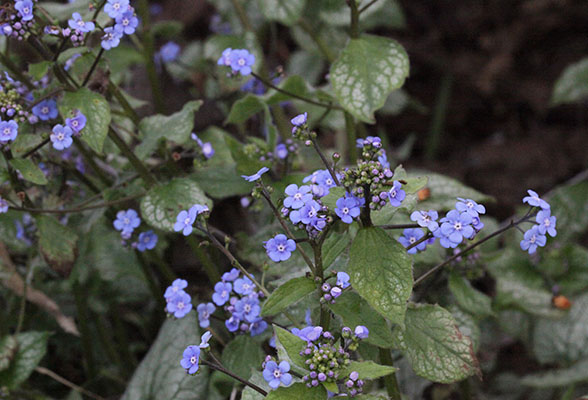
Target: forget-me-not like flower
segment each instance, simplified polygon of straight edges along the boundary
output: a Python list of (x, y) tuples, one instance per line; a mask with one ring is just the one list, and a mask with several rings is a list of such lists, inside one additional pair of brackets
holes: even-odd
[(312, 195), (309, 190), (311, 190), (309, 186), (305, 185), (299, 187), (295, 184), (291, 184), (286, 187), (285, 192), (287, 196), (284, 200), (283, 205), (288, 208), (294, 209), (298, 209), (304, 206), (304, 204), (312, 199)]
[(21, 17), (22, 21), (28, 21), (32, 20), (34, 16), (33, 13), (33, 2), (30, 0), (20, 0), (15, 3), (14, 7), (19, 13)]
[(422, 211), (415, 211), (411, 214), (410, 219), (418, 224), (419, 226), (428, 228), (432, 232), (436, 230), (439, 226), (437, 222), (438, 216), (437, 211), (433, 210), (426, 211), (420, 210)]
[(254, 174), (249, 176), (245, 175), (240, 176), (245, 179), (245, 180), (249, 182), (253, 182), (258, 180), (261, 179), (261, 176), (268, 171), (269, 171), (269, 168), (267, 167), (262, 167), (259, 171)]
[(230, 55), (232, 51), (232, 48), (226, 48), (222, 53), (221, 57), (218, 59), (217, 64), (219, 65), (226, 66), (230, 66), (231, 62)]
[(468, 199), (458, 198), (458, 202), (456, 203), (455, 207), (459, 212), (466, 213), (473, 217), (477, 217), (481, 214), (485, 214), (486, 210), (484, 206), (475, 202), (474, 200)]
[(546, 236), (539, 232), (538, 226), (534, 226), (524, 233), (524, 239), (520, 242), (520, 246), (522, 250), (527, 251), (531, 254), (535, 253), (538, 246), (541, 247), (545, 246), (546, 242)]
[(232, 283), (217, 282), (214, 288), (215, 292), (212, 296), (213, 302), (218, 306), (223, 306), (229, 299), (230, 295), (232, 291)]
[(158, 236), (152, 230), (148, 230), (150, 231), (143, 232), (139, 234), (137, 244), (137, 251), (143, 252), (146, 250), (150, 250), (154, 249), (158, 241)]
[(550, 209), (543, 209), (538, 212), (536, 218), (536, 222), (540, 225), (537, 225), (538, 232), (543, 235), (548, 234), (552, 237), (554, 237), (557, 235), (556, 226), (556, 217), (551, 215)]
[(441, 221), (442, 223), (440, 227), (441, 233), (452, 242), (458, 244), (462, 242), (464, 237), (469, 238), (473, 236), (474, 230), (471, 225), (472, 221), (472, 216), (466, 213), (461, 213), (456, 210), (450, 210), (447, 214)]
[(404, 199), (405, 199), (406, 195), (405, 191), (401, 189), (401, 183), (397, 181), (393, 181), (393, 185), (391, 189), (389, 190), (388, 194), (388, 198), (392, 206), (397, 207), (399, 207)]
[(178, 58), (181, 48), (176, 42), (170, 41), (163, 45), (159, 51), (159, 55), (161, 59), (164, 63), (173, 62)]
[(123, 29), (118, 25), (108, 27), (104, 29), (104, 34), (101, 39), (101, 47), (105, 50), (109, 50), (117, 47), (120, 43), (120, 41), (123, 36)]
[(221, 278), (222, 280), (223, 281), (228, 282), (232, 282), (236, 280), (239, 277), (240, 273), (239, 269), (235, 268), (232, 268), (231, 271), (227, 272), (224, 273)]
[(92, 22), (84, 22), (82, 18), (80, 14), (81, 13), (75, 12), (72, 14), (72, 18), (68, 20), (68, 24), (71, 29), (73, 30), (77, 30), (84, 33), (90, 32), (94, 30), (96, 25)]
[(290, 370), (290, 364), (286, 361), (282, 361), (279, 365), (274, 361), (267, 362), (263, 371), (263, 376), (264, 378), (272, 389), (277, 389), (281, 385), (288, 386), (292, 381), (292, 375), (287, 372)]
[(199, 324), (201, 328), (208, 328), (210, 325), (210, 316), (215, 312), (216, 308), (213, 303), (203, 303), (199, 304), (196, 308), (198, 315)]
[(291, 119), (291, 123), (296, 127), (299, 127), (304, 125), (307, 121), (307, 112), (305, 112), (303, 113), (298, 115)]
[[(403, 232), (403, 236), (398, 237), (398, 241), (405, 247), (408, 247), (416, 242), (422, 238), (426, 234), (419, 228), (412, 229), (405, 229)], [(407, 251), (408, 254), (414, 254), (418, 251), (422, 251), (426, 249), (427, 244), (425, 240), (424, 242), (420, 243), (416, 246), (412, 248)]]
[(123, 13), (127, 12), (129, 8), (129, 0), (108, 0), (104, 6), (104, 11), (108, 14), (110, 18), (115, 19), (123, 15)]
[(73, 141), (72, 137), (73, 133), (72, 129), (68, 126), (64, 126), (60, 124), (58, 124), (53, 127), (52, 132), (50, 135), (50, 139), (52, 143), (53, 148), (57, 150), (63, 150), (70, 147), (72, 145)]
[(168, 300), (172, 297), (179, 292), (183, 291), (188, 285), (188, 281), (179, 278), (174, 280), (170, 286), (168, 287), (164, 293), (164, 297), (167, 301)]
[(52, 99), (45, 99), (34, 106), (32, 109), (33, 114), (39, 118), (40, 120), (45, 121), (56, 118), (58, 114), (57, 103)]
[(259, 301), (256, 297), (251, 296), (249, 297), (245, 297), (239, 300), (235, 304), (235, 308), (234, 315), (237, 315), (239, 319), (244, 320), (248, 322), (252, 322), (256, 320), (259, 316), (261, 309)]
[(350, 224), (353, 222), (353, 218), (355, 218), (360, 215), (361, 210), (359, 205), (357, 201), (354, 197), (350, 197), (346, 196), (342, 197), (337, 200), (336, 205), (335, 212), (337, 216), (339, 216), (344, 223)]
[(535, 191), (531, 190), (526, 191), (528, 192), (529, 196), (524, 197), (523, 199), (523, 203), (526, 203), (532, 206), (539, 207), (544, 210), (546, 210), (550, 209), (550, 205), (544, 200), (540, 198), (538, 194)]
[(235, 292), (241, 295), (246, 296), (252, 294), (255, 289), (255, 285), (253, 283), (248, 277), (245, 276), (236, 280), (235, 279), (234, 285), (233, 287)]
[(198, 371), (199, 367), (199, 361), (200, 351), (201, 351), (199, 346), (191, 345), (184, 350), (182, 359), (180, 362), (181, 366), (185, 369), (188, 374), (194, 374)]
[(166, 305), (166, 311), (171, 314), (172, 314), (177, 318), (183, 318), (192, 309), (191, 296), (185, 292), (181, 291), (170, 297)]
[(78, 110), (76, 110), (75, 115), (74, 117), (70, 118), (66, 118), (65, 122), (67, 126), (71, 128), (73, 132), (78, 133), (85, 127), (87, 120), (86, 116)]
[(236, 49), (231, 51), (229, 57), (230, 63), (233, 73), (239, 72), (243, 76), (250, 75), (252, 71), (252, 67), (255, 62), (255, 56), (245, 49)]
[(10, 141), (14, 141), (18, 134), (18, 124), (14, 120), (4, 121), (0, 120), (0, 143), (6, 143)]
[(337, 273), (337, 279), (336, 284), (342, 288), (343, 289), (344, 289), (350, 286), (349, 279), (350, 281), (350, 276), (345, 272), (341, 271)]
[(296, 244), (294, 240), (288, 238), (283, 234), (279, 234), (265, 242), (264, 246), (266, 250), (267, 254), (273, 261), (277, 262), (284, 261), (290, 258), (291, 254), (296, 248)]
[(129, 35), (134, 34), (139, 22), (138, 19), (134, 14), (133, 10), (128, 10), (116, 18), (116, 24), (122, 31), (125, 35)]
[(192, 224), (193, 225), (198, 215), (203, 212), (208, 211), (208, 207), (204, 205), (197, 205), (192, 206), (188, 211), (184, 210), (179, 213), (177, 217), (176, 223), (174, 225), (174, 231), (178, 232), (182, 231), (183, 235), (186, 236), (190, 235), (193, 230)]
[(141, 221), (137, 213), (134, 209), (129, 209), (125, 211), (120, 210), (117, 214), (117, 219), (113, 223), (116, 230), (120, 231), (124, 234), (128, 234), (132, 233), (134, 229), (140, 225)]

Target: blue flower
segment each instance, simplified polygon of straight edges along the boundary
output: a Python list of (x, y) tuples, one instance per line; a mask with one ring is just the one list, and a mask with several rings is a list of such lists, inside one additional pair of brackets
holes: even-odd
[(143, 252), (146, 250), (150, 250), (154, 249), (158, 241), (158, 236), (151, 230), (144, 232), (140, 233), (138, 238), (137, 249), (138, 251)]
[(335, 213), (339, 216), (344, 223), (351, 224), (354, 218), (360, 215), (360, 207), (356, 198), (351, 197), (347, 193), (345, 196), (338, 199), (336, 203)]
[[(398, 237), (398, 241), (405, 247), (407, 247), (413, 244), (422, 238), (425, 234), (421, 229), (417, 228), (413, 229), (405, 229), (403, 232), (403, 236)], [(425, 250), (427, 245), (426, 241), (425, 241), (408, 250), (408, 254), (416, 254), (417, 250), (421, 251)]]
[(230, 318), (225, 321), (225, 325), (227, 328), (229, 332), (234, 332), (238, 330), (241, 321), (240, 320), (236, 315), (232, 315)]
[(129, 10), (120, 15), (116, 19), (116, 24), (122, 31), (125, 35), (130, 35), (134, 33), (138, 25), (139, 21), (137, 17), (135, 16), (133, 11)]
[(141, 221), (136, 211), (132, 209), (128, 209), (127, 211), (122, 211), (122, 210), (117, 213), (117, 218), (113, 224), (116, 230), (120, 231), (123, 233), (130, 234), (136, 228), (140, 225)]
[(364, 339), (368, 338), (369, 334), (369, 331), (367, 327), (361, 325), (356, 327), (354, 331), (355, 336), (360, 339)]
[(302, 113), (304, 114), (300, 114), (291, 119), (291, 123), (295, 126), (298, 127), (302, 126), (307, 123), (307, 112)]
[(6, 143), (15, 140), (18, 134), (18, 124), (14, 120), (4, 121), (0, 120), (0, 143)]
[(105, 50), (109, 50), (118, 46), (123, 35), (123, 29), (118, 25), (108, 27), (104, 29), (104, 35), (102, 36), (101, 47)]
[(472, 221), (472, 216), (466, 213), (461, 213), (456, 210), (450, 210), (444, 218), (440, 220), (442, 224), (440, 228), (442, 234), (450, 241), (457, 244), (461, 243), (464, 237), (469, 238), (473, 236), (474, 230), (471, 225)]
[(192, 226), (195, 221), (198, 214), (198, 210), (193, 207), (187, 211), (185, 209), (178, 214), (176, 223), (174, 225), (174, 231), (178, 232), (182, 231), (183, 235), (187, 236), (191, 234), (193, 230)]
[(302, 329), (292, 328), (291, 332), (303, 340), (310, 342), (317, 340), (321, 335), (324, 329), (320, 326), (309, 326)]
[(370, 145), (376, 148), (378, 148), (382, 147), (381, 140), (382, 139), (376, 136), (368, 136), (368, 137), (364, 139), (362, 138), (356, 139), (356, 147), (359, 148)]
[(0, 34), (4, 35), (5, 36), (9, 36), (13, 33), (13, 29), (12, 26), (8, 23), (3, 23), (5, 24), (0, 25)]
[(210, 142), (206, 142), (206, 143), (202, 142), (195, 133), (191, 133), (191, 138), (197, 142), (201, 149), (203, 154), (206, 159), (209, 159), (214, 155), (215, 151)]
[(289, 216), (292, 223), (297, 224), (301, 222), (306, 225), (310, 224), (318, 219), (318, 213), (321, 209), (321, 205), (317, 202), (315, 200), (311, 200), (305, 204), (301, 209), (292, 211)]
[(350, 286), (349, 282), (350, 278), (348, 274), (345, 272), (341, 271), (337, 273), (337, 280), (336, 284), (342, 288), (343, 289), (344, 289)]
[(198, 347), (201, 349), (204, 349), (209, 348), (209, 341), (212, 336), (212, 334), (210, 331), (206, 331), (201, 337), (201, 342)]
[(175, 61), (178, 57), (181, 49), (177, 43), (170, 41), (163, 45), (160, 50), (159, 55), (164, 63)]
[(298, 209), (304, 206), (304, 204), (312, 199), (312, 195), (310, 192), (310, 187), (306, 185), (300, 186), (300, 188), (295, 184), (291, 184), (286, 187), (285, 193), (289, 196), (284, 199), (283, 206), (293, 209)]
[(229, 283), (217, 282), (214, 288), (215, 292), (212, 296), (213, 302), (218, 306), (223, 306), (229, 299), (230, 295), (232, 291), (232, 285), (233, 284)]
[[(473, 217), (472, 220), (472, 225), (475, 231), (478, 232), (485, 226), (483, 222), (481, 221), (479, 217)], [(472, 239), (474, 235), (473, 236), (469, 238)]]
[(384, 150), (381, 150), (382, 154), (378, 156), (378, 163), (379, 161), (382, 166), (382, 167), (390, 169), (390, 164), (387, 159), (387, 156)]
[(72, 19), (68, 20), (68, 24), (71, 29), (73, 30), (77, 30), (84, 33), (90, 32), (94, 30), (96, 25), (92, 22), (84, 22), (79, 12), (74, 12), (72, 15)]
[(230, 66), (231, 62), (230, 56), (232, 51), (232, 48), (226, 48), (222, 53), (221, 57), (218, 59), (217, 64), (220, 65), (226, 66)]
[(187, 281), (182, 279), (175, 279), (172, 283), (166, 290), (164, 294), (164, 297), (167, 301), (169, 299), (179, 292), (184, 291), (182, 290), (188, 286), (188, 285)]
[(544, 210), (549, 210), (550, 206), (546, 201), (541, 199), (537, 193), (532, 190), (527, 191), (529, 195), (523, 198), (523, 203), (526, 203), (532, 206), (539, 207), (543, 209)]
[[(328, 195), (330, 188), (336, 186), (336, 185), (329, 171), (327, 170), (318, 170), (303, 179), (303, 183), (310, 182), (313, 184), (311, 188), (314, 195), (321, 197)], [(337, 173), (338, 179), (341, 179), (341, 175)]]
[(185, 369), (188, 374), (194, 374), (198, 371), (199, 367), (199, 361), (200, 351), (201, 351), (199, 346), (191, 345), (184, 350), (182, 359), (180, 362), (181, 366)]
[(477, 217), (481, 214), (485, 214), (486, 210), (484, 206), (475, 202), (474, 200), (468, 199), (458, 198), (459, 201), (457, 202), (455, 207), (459, 212), (466, 213), (473, 217)]
[(277, 158), (282, 160), (287, 158), (289, 152), (288, 151), (286, 144), (282, 143), (276, 146), (274, 150), (274, 153)]
[(32, 113), (40, 119), (40, 120), (45, 121), (56, 118), (58, 114), (57, 104), (56, 104), (55, 100), (51, 99), (47, 99), (40, 102), (32, 108)]
[(68, 126), (63, 126), (60, 124), (58, 124), (53, 127), (52, 132), (50, 139), (52, 143), (53, 148), (60, 151), (70, 147), (73, 142), (72, 136), (73, 132)]
[(546, 236), (540, 233), (538, 226), (534, 226), (524, 233), (524, 239), (520, 242), (520, 246), (522, 250), (527, 251), (531, 254), (535, 253), (538, 246), (541, 247), (545, 246), (546, 242)]
[(192, 309), (191, 298), (186, 292), (181, 291), (169, 298), (166, 307), (166, 311), (171, 314), (172, 314), (177, 318), (182, 318)]
[(235, 280), (239, 277), (240, 272), (239, 269), (235, 268), (232, 268), (231, 271), (227, 272), (222, 275), (222, 281), (226, 281), (225, 282), (229, 281), (231, 282)]
[(401, 185), (399, 181), (394, 181), (392, 187), (388, 193), (388, 197), (391, 204), (391, 205), (395, 207), (399, 207), (404, 199), (405, 199), (406, 195), (405, 191), (401, 189)]
[(242, 76), (246, 76), (251, 74), (252, 70), (251, 68), (255, 62), (255, 56), (245, 49), (236, 49), (231, 51), (229, 57), (230, 63), (233, 73), (239, 72)]
[(255, 286), (251, 280), (247, 277), (243, 277), (236, 280), (234, 284), (234, 291), (239, 294), (245, 296), (249, 295), (254, 292), (255, 288)]
[(21, 17), (22, 21), (28, 21), (32, 20), (34, 16), (33, 13), (33, 2), (30, 0), (20, 0), (15, 3), (14, 7), (19, 13)]
[(67, 118), (65, 121), (66, 125), (71, 128), (73, 132), (78, 133), (85, 127), (87, 120), (87, 119), (83, 113), (76, 109), (75, 116), (71, 118)]
[(210, 316), (215, 312), (216, 308), (213, 303), (202, 303), (198, 305), (196, 310), (198, 314), (199, 324), (201, 328), (208, 328), (210, 325)]
[(419, 226), (428, 228), (432, 232), (436, 230), (439, 226), (436, 221), (438, 218), (438, 214), (436, 210), (432, 210), (427, 211), (415, 211), (411, 214), (410, 219), (416, 222)]
[(249, 176), (244, 175), (240, 176), (245, 179), (245, 180), (249, 182), (253, 182), (259, 180), (264, 173), (270, 170), (269, 169), (268, 167), (262, 167), (258, 172), (254, 174)]
[(450, 241), (448, 237), (443, 234), (441, 228), (439, 228), (433, 232), (434, 238), (432, 239), (438, 238), (440, 242), (440, 245), (445, 248), (455, 248), (460, 244)]
[(540, 210), (536, 217), (536, 221), (539, 225), (537, 224), (538, 232), (543, 235), (548, 234), (552, 237), (555, 237), (557, 235), (556, 226), (556, 217), (551, 215), (550, 209), (545, 210)]
[(252, 297), (245, 297), (239, 300), (235, 304), (235, 310), (234, 314), (240, 319), (249, 322), (253, 322), (258, 318), (260, 314), (261, 308), (259, 304), (259, 300), (255, 297), (251, 296)]
[(292, 381), (292, 376), (288, 372), (290, 369), (290, 364), (286, 361), (282, 361), (279, 365), (274, 361), (267, 362), (263, 371), (263, 376), (264, 378), (272, 389), (276, 389), (281, 385), (288, 386)]
[(249, 329), (251, 336), (256, 336), (262, 333), (267, 329), (268, 325), (263, 319), (259, 318), (257, 318), (250, 324)]
[(275, 262), (285, 261), (290, 258), (291, 254), (296, 248), (296, 244), (294, 240), (288, 238), (283, 234), (278, 234), (273, 238), (265, 242), (264, 246), (266, 250), (268, 256)]
[(8, 211), (9, 206), (7, 201), (0, 196), (0, 214), (5, 213)]
[(107, 2), (104, 6), (104, 10), (112, 19), (116, 19), (121, 16), (128, 11), (129, 7), (129, 0), (107, 0)]

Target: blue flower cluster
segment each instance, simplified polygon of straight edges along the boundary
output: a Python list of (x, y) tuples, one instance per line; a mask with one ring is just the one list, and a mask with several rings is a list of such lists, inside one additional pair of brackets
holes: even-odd
[(549, 203), (539, 197), (537, 193), (532, 190), (528, 190), (529, 196), (523, 197), (523, 203), (529, 204), (530, 206), (540, 208), (536, 216), (536, 223), (528, 230), (524, 234), (523, 240), (521, 240), (520, 245), (522, 250), (527, 251), (531, 254), (535, 253), (538, 247), (545, 247), (547, 239), (547, 234), (552, 237), (557, 236), (556, 225), (556, 217), (551, 215), (551, 209)]
[(345, 272), (341, 271), (336, 274), (336, 282), (333, 286), (326, 281), (321, 285), (321, 289), (323, 294), (320, 300), (322, 304), (329, 302), (329, 303), (334, 304), (336, 299), (341, 295), (344, 289), (350, 287), (350, 276)]
[(70, 147), (73, 142), (72, 136), (80, 136), (82, 129), (86, 126), (87, 118), (80, 110), (75, 110), (74, 115), (70, 118), (66, 118), (65, 122), (65, 126), (58, 124), (53, 127), (50, 137), (51, 142), (54, 149), (62, 151), (63, 150)]
[(202, 328), (207, 328), (210, 324), (210, 317), (216, 310), (216, 306), (221, 307), (231, 315), (225, 321), (226, 328), (231, 332), (249, 332), (251, 336), (259, 335), (267, 329), (268, 325), (260, 316), (261, 309), (260, 300), (263, 294), (257, 291), (254, 283), (247, 277), (242, 275), (238, 269), (234, 268), (231, 271), (223, 274), (220, 282), (217, 282), (214, 287), (215, 291), (212, 296), (213, 303), (202, 303), (197, 306), (199, 323)]
[[(434, 237), (439, 239), (441, 246), (445, 248), (455, 248), (466, 239), (473, 239), (477, 232), (479, 232), (484, 226), (480, 219), (480, 215), (486, 212), (485, 207), (471, 199), (458, 198), (455, 209), (449, 211), (444, 218), (440, 218), (441, 225), (433, 231)], [(429, 211), (428, 217), (423, 215), (423, 222), (433, 225), (432, 212)]]
[(0, 34), (8, 37), (12, 37), (19, 40), (25, 39), (34, 25), (34, 4), (32, 0), (17, 0), (12, 8), (7, 5), (0, 10), (0, 19), (3, 23), (0, 23)]
[(217, 63), (218, 65), (231, 67), (232, 72), (233, 76), (239, 73), (243, 76), (250, 75), (252, 71), (252, 67), (255, 62), (255, 56), (245, 49), (236, 49), (228, 48), (223, 51), (222, 56), (218, 59)]
[[(134, 231), (141, 224), (141, 220), (137, 212), (133, 209), (125, 210), (127, 211), (122, 210), (117, 213), (117, 217), (113, 223), (113, 225), (116, 230), (121, 232), (121, 237), (123, 240), (123, 244), (126, 244), (126, 241), (130, 239)], [(158, 241), (158, 236), (151, 230), (138, 234), (138, 240), (132, 243), (131, 246), (141, 252), (154, 249)]]
[(179, 232), (181, 231), (184, 236), (187, 236), (191, 234), (193, 230), (193, 225), (195, 222), (198, 215), (205, 213), (209, 211), (208, 207), (205, 205), (195, 204), (188, 210), (184, 210), (180, 212), (177, 216), (176, 222), (174, 225), (174, 231)]
[(192, 345), (187, 346), (183, 353), (180, 365), (185, 369), (187, 373), (191, 375), (196, 374), (199, 370), (199, 363), (201, 352), (202, 350), (206, 351), (210, 348), (208, 343), (212, 335), (211, 332), (207, 331), (201, 337), (201, 342), (198, 346)]
[(182, 279), (175, 279), (172, 283), (166, 290), (164, 294), (164, 297), (166, 301), (166, 307), (165, 309), (167, 313), (172, 315), (176, 318), (182, 318), (188, 314), (192, 310), (191, 296), (184, 291), (184, 290), (188, 285), (187, 281)]
[[(0, 121), (8, 122), (13, 121), (17, 124), (27, 121), (31, 123), (35, 123), (37, 119), (30, 111), (30, 104), (33, 100), (33, 94), (31, 89), (21, 82), (15, 80), (5, 71), (0, 74)], [(48, 79), (44, 78), (41, 81), (33, 82), (35, 89), (45, 85)], [(4, 132), (4, 135), (0, 135), (6, 137)]]

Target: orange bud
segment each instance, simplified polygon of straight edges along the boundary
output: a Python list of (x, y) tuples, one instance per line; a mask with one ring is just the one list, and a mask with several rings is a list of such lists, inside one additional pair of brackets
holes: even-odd
[(425, 187), (417, 192), (418, 198), (419, 201), (423, 201), (429, 198), (430, 196), (430, 189)]
[(552, 302), (554, 306), (555, 307), (562, 310), (568, 310), (571, 306), (571, 301), (566, 297), (562, 295), (552, 296)]

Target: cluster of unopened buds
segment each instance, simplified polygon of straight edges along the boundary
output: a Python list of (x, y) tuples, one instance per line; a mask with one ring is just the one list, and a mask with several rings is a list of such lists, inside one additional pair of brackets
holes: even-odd
[(350, 287), (349, 279), (350, 279), (349, 275), (342, 271), (341, 271), (336, 274), (336, 282), (333, 286), (326, 281), (321, 285), (321, 289), (323, 293), (322, 297), (320, 299), (320, 303), (329, 303), (334, 304), (336, 299), (342, 294), (344, 289)]

